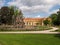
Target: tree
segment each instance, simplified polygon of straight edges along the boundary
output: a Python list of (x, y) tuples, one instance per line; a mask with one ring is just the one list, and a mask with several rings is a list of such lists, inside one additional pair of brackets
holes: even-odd
[(13, 23), (13, 19), (14, 11), (14, 7), (12, 6), (8, 8), (10, 9), (10, 17), (11, 21), (10, 21), (12, 25)]
[(1, 8), (0, 10), (0, 26), (1, 24)]
[(21, 10), (20, 9), (16, 18), (17, 20), (16, 24), (20, 24), (17, 26), (23, 28), (24, 27), (24, 23), (23, 18), (24, 20), (23, 14)]
[[(11, 24), (15, 25), (18, 24), (18, 21), (16, 24), (17, 18), (19, 21), (19, 24), (24, 24), (23, 23), (23, 15), (22, 11), (17, 8), (13, 6), (10, 7), (4, 6), (0, 9), (0, 20), (2, 24), (10, 24), (11, 26)], [(18, 25), (20, 26), (22, 25)]]
[(12, 19), (12, 24), (15, 25), (16, 25), (16, 18), (19, 14), (19, 11), (17, 7), (15, 6), (11, 6), (9, 7), (11, 12), (10, 12), (12, 16), (13, 14)]
[(46, 25), (50, 25), (51, 23), (51, 21), (47, 19), (42, 22)]
[(57, 13), (57, 25), (60, 25), (60, 8), (59, 11)]
[(1, 23), (6, 24), (8, 24), (10, 21), (10, 11), (8, 7), (6, 6), (5, 6), (1, 8), (0, 11), (1, 19)]
[(57, 25), (57, 14), (55, 13), (52, 14), (48, 17), (52, 19), (52, 23), (53, 25)]
[(10, 11), (10, 15), (12, 15), (12, 21), (11, 19), (12, 23), (13, 24), (14, 24), (16, 19), (15, 18), (15, 13), (16, 13), (14, 9), (15, 9), (14, 6), (9, 6)]
[(23, 27), (24, 24), (23, 19), (23, 14), (21, 10), (14, 6), (11, 6), (10, 9), (14, 10), (13, 18), (13, 22), (14, 26), (18, 24), (18, 27)]

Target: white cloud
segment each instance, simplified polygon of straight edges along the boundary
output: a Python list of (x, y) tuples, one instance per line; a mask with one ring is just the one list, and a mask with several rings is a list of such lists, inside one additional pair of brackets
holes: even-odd
[(0, 9), (4, 4), (5, 0), (0, 0)]
[[(59, 4), (60, 6), (60, 0), (15, 0), (7, 3), (9, 4), (7, 5), (14, 5), (18, 7), (20, 8), (18, 9), (21, 9), (24, 13), (28, 14), (27, 13), (29, 14), (36, 13), (40, 12), (51, 13), (49, 10), (55, 5)], [(53, 12), (53, 11), (52, 10), (52, 12)]]

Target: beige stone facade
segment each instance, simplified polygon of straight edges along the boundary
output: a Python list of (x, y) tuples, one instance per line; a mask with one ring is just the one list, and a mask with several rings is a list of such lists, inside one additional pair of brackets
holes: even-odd
[(42, 25), (43, 26), (44, 25), (43, 22), (45, 18), (24, 18), (24, 22), (26, 26), (33, 26)]

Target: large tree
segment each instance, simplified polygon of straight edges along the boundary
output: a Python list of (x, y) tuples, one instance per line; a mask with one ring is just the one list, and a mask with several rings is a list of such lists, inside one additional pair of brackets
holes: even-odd
[[(18, 27), (22, 27), (24, 26), (24, 23), (23, 18), (24, 20), (23, 14), (21, 10), (20, 11), (19, 9), (18, 14), (16, 18), (16, 24), (19, 24)], [(20, 25), (21, 26), (19, 26), (19, 25)]]
[(14, 10), (13, 19), (13, 24), (15, 25), (19, 24), (18, 28), (19, 26), (22, 27), (23, 27), (24, 24), (23, 19), (23, 14), (21, 10), (14, 6), (11, 6), (10, 9)]
[(53, 25), (57, 25), (57, 14), (55, 13), (52, 14), (48, 17), (52, 19), (52, 23)]
[[(8, 7), (6, 6), (5, 6), (1, 8), (0, 11), (0, 20), (2, 24), (11, 24), (15, 25), (19, 23), (20, 24), (24, 23), (23, 22), (23, 15), (22, 11), (17, 8), (13, 6)], [(16, 21), (17, 21), (17, 22), (16, 23)]]
[(1, 19), (1, 23), (5, 24), (9, 24), (10, 22), (10, 9), (6, 6), (5, 6), (1, 8), (0, 11)]
[(59, 11), (57, 13), (57, 25), (60, 25), (60, 8)]
[(15, 13), (14, 6), (9, 6), (10, 11), (10, 15), (12, 15), (11, 19), (12, 18), (12, 19), (11, 22), (12, 20), (12, 24), (14, 24), (15, 17)]

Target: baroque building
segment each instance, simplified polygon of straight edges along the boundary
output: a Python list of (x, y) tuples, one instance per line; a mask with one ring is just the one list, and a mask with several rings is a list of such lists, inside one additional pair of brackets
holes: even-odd
[(42, 26), (44, 25), (43, 21), (47, 19), (51, 21), (51, 19), (49, 18), (24, 18), (25, 27), (26, 26), (39, 26), (37, 25)]
[(43, 22), (45, 18), (25, 18), (24, 21), (25, 25), (28, 26), (33, 26), (42, 25), (43, 27)]

